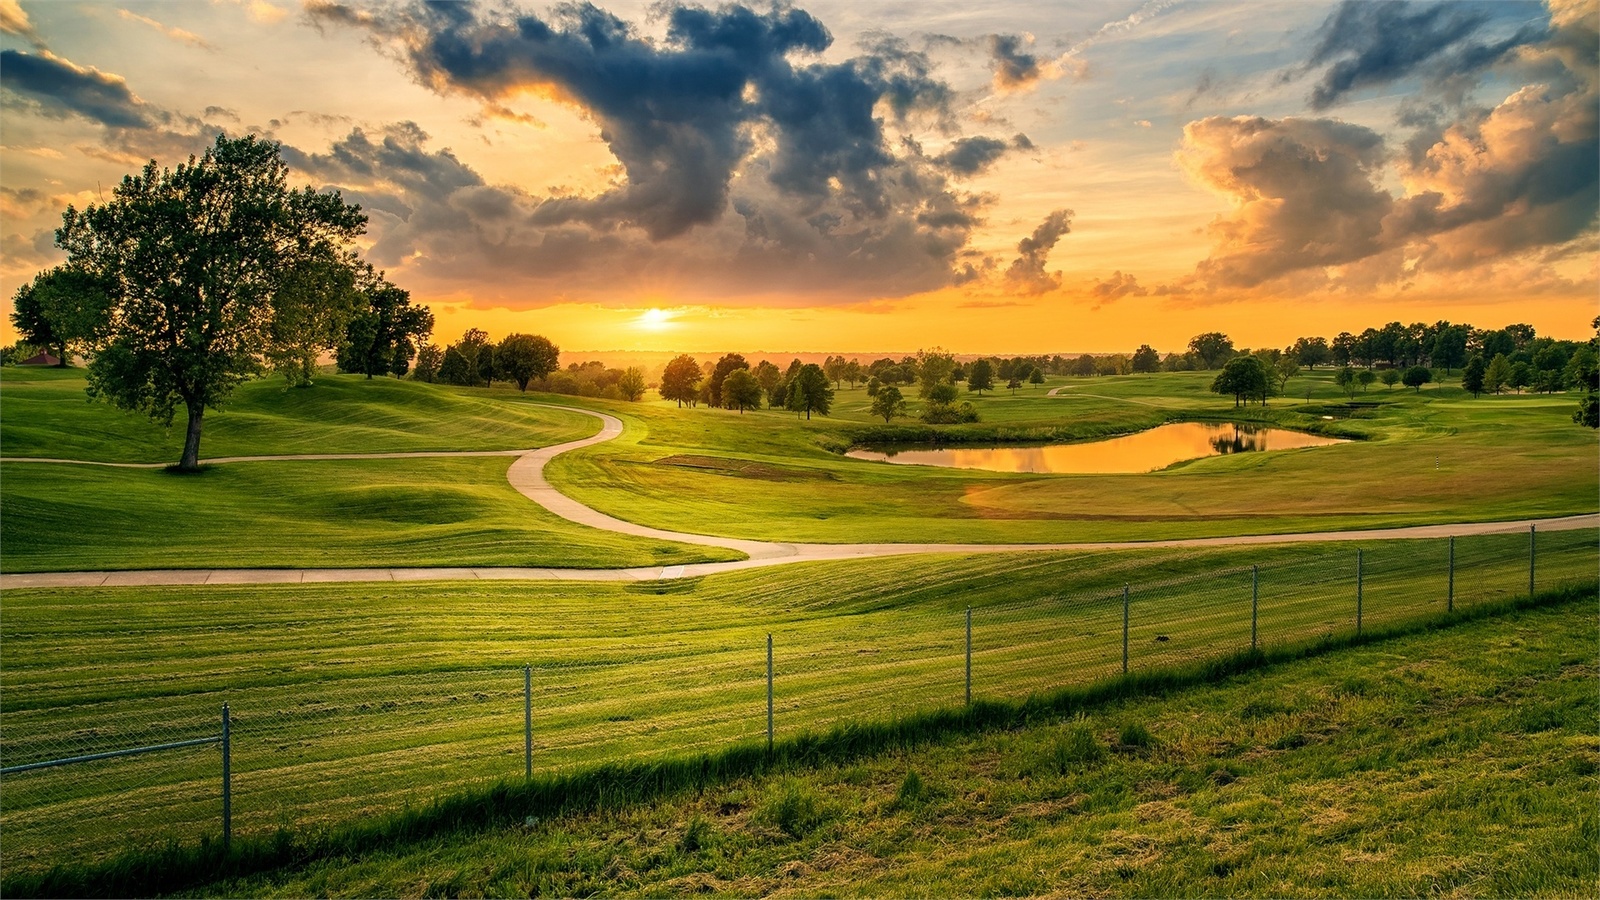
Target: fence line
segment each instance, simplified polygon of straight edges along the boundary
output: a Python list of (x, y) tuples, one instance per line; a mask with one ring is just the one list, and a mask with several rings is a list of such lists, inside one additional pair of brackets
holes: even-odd
[[(1515, 535), (1449, 539), (1440, 558), (1423, 546), (1356, 548), (1351, 564), (1320, 558), (1230, 568), (1093, 590), (939, 611), (904, 609), (799, 618), (765, 626), (765, 678), (751, 660), (762, 623), (724, 627), (709, 644), (633, 638), (623, 647), (576, 639), (534, 679), (534, 666), (356, 677), (166, 697), (156, 714), (137, 702), (58, 707), (37, 704), (11, 687), (0, 700), (0, 818), (9, 869), (31, 868), (109, 854), (134, 841), (232, 839), (236, 808), (243, 833), (331, 824), (426, 799), (425, 784), (442, 793), (511, 774), (519, 749), (524, 773), (644, 755), (702, 750), (763, 737), (770, 752), (778, 732), (974, 702), (974, 697), (1015, 697), (1205, 658), (1426, 617), (1438, 610), (1519, 595), (1523, 562), (1530, 596), (1542, 571), (1548, 585), (1595, 584), (1597, 549), (1593, 532), (1530, 532), (1524, 549)], [(225, 696), (220, 731), (202, 733), (203, 709)], [(220, 746), (220, 798), (215, 758), (174, 752)], [(517, 706), (521, 706), (522, 742), (514, 738)], [(757, 711), (764, 692), (766, 718), (761, 729)], [(124, 740), (165, 735), (172, 741)]]

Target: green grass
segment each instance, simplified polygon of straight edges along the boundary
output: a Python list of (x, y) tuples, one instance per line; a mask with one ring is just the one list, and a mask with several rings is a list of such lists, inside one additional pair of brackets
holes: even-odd
[(572, 524), (551, 514), (516, 492), (505, 479), (511, 457), (237, 463), (211, 467), (197, 475), (176, 475), (161, 471), (23, 463), (0, 464), (0, 495), (7, 511), (0, 522), (0, 570), (11, 572), (234, 567), (542, 566), (594, 568), (660, 565), (741, 558), (737, 552), (633, 537)]
[[(206, 413), (201, 446), (202, 459), (239, 456), (416, 451), (507, 450), (546, 446), (595, 434), (600, 426), (591, 416), (538, 406), (514, 390), (469, 390), (387, 378), (371, 379), (350, 375), (321, 375), (310, 389), (288, 389), (279, 378), (244, 383), (224, 407)], [(176, 463), (182, 449), (186, 418), (180, 413), (170, 431), (154, 424), (146, 417), (87, 400), (83, 370), (0, 367), (0, 446), (7, 457), (42, 457), (106, 461)]]
[[(1291, 380), (1287, 397), (1236, 412), (1230, 400), (1209, 393), (1207, 372), (1050, 381), (1066, 387), (1065, 396), (1048, 398), (1043, 387), (977, 400), (985, 420), (977, 426), (884, 425), (866, 418), (864, 389), (840, 391), (835, 417), (807, 422), (785, 413), (676, 408), (665, 402), (606, 405), (629, 426), (618, 441), (552, 461), (548, 475), (563, 491), (604, 512), (658, 527), (730, 536), (818, 542), (895, 541), (1029, 542), (1168, 538), (1386, 527), (1445, 521), (1477, 521), (1593, 512), (1600, 487), (1600, 450), (1592, 432), (1573, 425), (1571, 396), (1471, 397), (1450, 383), (1421, 392), (1374, 390), (1356, 399), (1377, 405), (1347, 418), (1346, 399), (1323, 373)], [(860, 441), (938, 435), (947, 440), (994, 441), (1089, 438), (1142, 429), (1170, 420), (1236, 420), (1262, 422), (1360, 439), (1350, 444), (1306, 450), (1207, 458), (1144, 475), (1025, 475), (887, 464), (843, 458), (832, 452)], [(719, 457), (757, 465), (719, 468), (677, 464), (682, 456)]]
[[(964, 610), (973, 606), (973, 689), (978, 700), (1015, 700), (1119, 674), (1123, 585), (1131, 582), (1129, 656), (1135, 674), (1228, 657), (1250, 646), (1250, 564), (1260, 566), (1259, 636), (1264, 647), (1294, 647), (1355, 633), (1354, 549), (1311, 545), (1223, 550), (896, 558), (754, 570), (703, 579), (632, 584), (466, 583), (8, 591), (0, 638), (6, 649), (6, 688), (0, 713), (8, 764), (214, 733), (220, 704), (230, 702), (235, 719), (235, 825), (241, 835), (260, 838), (282, 825), (300, 833), (367, 819), (522, 771), (522, 664), (533, 667), (536, 762), (541, 773), (753, 745), (764, 730), (764, 637), (775, 635), (779, 738), (847, 723), (882, 721), (958, 706), (962, 696)], [(215, 750), (7, 778), (8, 864), (21, 871), (65, 852), (90, 860), (128, 842), (193, 841), (217, 823)], [(1442, 541), (1365, 544), (1363, 624), (1369, 632), (1443, 613), (1446, 587)], [(1456, 605), (1465, 609), (1526, 594), (1526, 537), (1458, 540)], [(1598, 553), (1593, 531), (1541, 535), (1539, 584), (1593, 586)]]

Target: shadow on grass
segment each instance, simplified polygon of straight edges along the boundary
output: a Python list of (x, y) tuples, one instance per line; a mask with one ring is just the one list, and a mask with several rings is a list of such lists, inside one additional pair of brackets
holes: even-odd
[(930, 744), (953, 735), (1017, 728), (1057, 720), (1086, 709), (1133, 697), (1156, 697), (1263, 668), (1526, 609), (1559, 606), (1598, 598), (1593, 587), (1573, 586), (1528, 597), (1487, 604), (1355, 635), (1335, 636), (1266, 650), (1244, 651), (1187, 665), (1131, 674), (1012, 701), (979, 700), (966, 707), (932, 711), (889, 721), (852, 723), (819, 733), (804, 733), (777, 741), (769, 754), (764, 743), (744, 742), (707, 754), (602, 764), (576, 771), (498, 783), (439, 799), (423, 808), (313, 833), (295, 833), (284, 829), (271, 836), (235, 841), (229, 849), (209, 838), (196, 845), (132, 851), (100, 863), (58, 866), (45, 872), (9, 874), (0, 879), (0, 895), (64, 897), (141, 896), (191, 889), (232, 877), (302, 866), (323, 859), (352, 856), (458, 832), (479, 832), (519, 824), (531, 816), (543, 818), (616, 807), (709, 789), (740, 778), (846, 762), (884, 752)]

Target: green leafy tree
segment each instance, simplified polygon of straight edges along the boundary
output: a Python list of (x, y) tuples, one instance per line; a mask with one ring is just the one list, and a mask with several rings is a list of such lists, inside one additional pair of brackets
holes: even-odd
[(643, 373), (638, 367), (631, 367), (624, 371), (617, 383), (618, 391), (623, 398), (631, 402), (637, 402), (643, 397), (647, 388), (646, 381)]
[(1331, 361), (1331, 354), (1327, 339), (1320, 337), (1302, 337), (1297, 339), (1288, 352), (1299, 364), (1314, 372), (1316, 365), (1326, 364)]
[(798, 413), (803, 412), (809, 421), (813, 412), (825, 417), (829, 414), (834, 394), (830, 381), (819, 365), (806, 363), (789, 383), (785, 408)]
[(1464, 370), (1461, 383), (1463, 389), (1471, 392), (1476, 399), (1486, 388), (1486, 364), (1481, 356), (1474, 356), (1468, 362)]
[(1506, 383), (1519, 393), (1531, 383), (1533, 378), (1533, 369), (1527, 362), (1519, 361), (1512, 365), (1510, 375)]
[(68, 206), (55, 242), (68, 253), (67, 267), (85, 273), (105, 288), (106, 314), (90, 340), (89, 393), (123, 408), (141, 411), (168, 425), (181, 406), (189, 416), (179, 469), (197, 469), (205, 410), (223, 406), (238, 384), (257, 375), (270, 340), (274, 300), (287, 274), (306, 258), (343, 258), (365, 224), (365, 216), (335, 193), (290, 189), (278, 145), (250, 136), (234, 140), (220, 136), (201, 158), (164, 170), (151, 161), (139, 174), (126, 176), (108, 201), (82, 210)]
[(873, 415), (881, 416), (886, 423), (890, 422), (894, 417), (906, 415), (907, 404), (898, 388), (894, 386), (882, 386), (874, 396), (870, 409)]
[(1335, 375), (1335, 384), (1349, 396), (1353, 399), (1358, 386), (1354, 369), (1349, 366), (1342, 366)]
[(545, 377), (557, 369), (559, 362), (559, 348), (543, 336), (513, 333), (501, 341), (493, 354), (495, 366), (501, 378), (516, 383), (520, 391), (525, 392), (529, 381)]
[(1134, 353), (1131, 360), (1131, 368), (1134, 373), (1153, 373), (1159, 371), (1161, 363), (1159, 353), (1147, 344), (1142, 344)]
[(1386, 387), (1390, 389), (1401, 380), (1401, 375), (1399, 371), (1391, 368), (1383, 371), (1378, 377)]
[(426, 306), (412, 306), (408, 292), (388, 282), (383, 273), (363, 265), (357, 273), (357, 284), (360, 295), (355, 312), (348, 322), (336, 356), (339, 371), (366, 375), (369, 379), (376, 375), (402, 376), (409, 370), (416, 346), (431, 334), (434, 322), (431, 311)]
[(1259, 399), (1264, 405), (1270, 384), (1266, 367), (1257, 356), (1238, 356), (1228, 361), (1211, 385), (1210, 390), (1215, 393), (1234, 396), (1237, 408), (1242, 400)]
[(425, 343), (418, 347), (411, 377), (416, 380), (431, 383), (437, 381), (444, 354), (443, 349), (431, 343)]
[(1218, 332), (1211, 332), (1197, 335), (1191, 339), (1188, 346), (1190, 351), (1201, 361), (1204, 368), (1209, 370), (1220, 367), (1234, 355), (1234, 344), (1225, 334)]
[(1499, 394), (1510, 382), (1512, 375), (1512, 364), (1503, 352), (1493, 357), (1484, 373), (1484, 387), (1489, 393)]
[(1461, 366), (1467, 359), (1467, 349), (1470, 330), (1468, 326), (1440, 323), (1436, 331), (1430, 357), (1434, 366), (1444, 366), (1447, 376), (1453, 367)]
[(459, 341), (449, 346), (441, 372), (441, 379), (447, 383), (462, 386), (479, 386), (485, 384), (483, 374), (485, 356), (489, 356), (492, 365), (492, 348), (487, 333), (480, 329), (474, 328), (467, 330)]
[(927, 398), (935, 386), (952, 382), (956, 362), (953, 355), (938, 346), (918, 353), (915, 362), (920, 382), (920, 397)]
[(361, 272), (360, 264), (353, 259), (311, 258), (302, 261), (286, 272), (274, 299), (270, 338), (265, 355), (270, 367), (285, 378), (290, 387), (308, 387), (312, 385), (318, 359), (323, 352), (335, 349), (343, 339), (351, 320), (363, 306), (365, 299), (358, 288), (357, 277)]
[(1299, 372), (1300, 366), (1297, 355), (1289, 353), (1280, 356), (1277, 360), (1270, 373), (1275, 379), (1278, 393), (1282, 394), (1286, 391), (1287, 381)]
[(1403, 376), (1403, 382), (1406, 386), (1414, 388), (1419, 393), (1422, 385), (1430, 383), (1433, 379), (1431, 370), (1423, 366), (1414, 366), (1407, 369)]
[(108, 288), (88, 272), (78, 267), (58, 266), (37, 274), (32, 281), (19, 287), (13, 298), (12, 322), (24, 341), (54, 355), (63, 367), (70, 365), (70, 355), (74, 346), (87, 347), (96, 330), (106, 319), (109, 296)]
[(1375, 372), (1370, 369), (1361, 369), (1356, 374), (1356, 379), (1364, 392), (1377, 380), (1377, 376)]
[(885, 386), (876, 375), (868, 377), (866, 384), (866, 393), (868, 397), (875, 397), (884, 386)]
[(737, 410), (742, 414), (745, 409), (760, 409), (763, 392), (760, 384), (748, 368), (738, 368), (728, 372), (723, 383), (721, 392), (724, 407)]
[(1046, 380), (1045, 374), (1041, 368), (1034, 367), (1029, 375), (1028, 379), (1029, 383), (1036, 386), (1044, 384)]
[(979, 359), (972, 364), (968, 373), (967, 384), (967, 390), (978, 393), (981, 397), (984, 390), (994, 390), (994, 368), (987, 359)]
[(681, 354), (669, 362), (664, 370), (659, 390), (664, 399), (676, 401), (680, 409), (685, 401), (692, 403), (697, 400), (702, 374), (701, 367), (694, 357), (687, 354)]
[(754, 369), (754, 375), (766, 396), (769, 408), (777, 405), (778, 401), (777, 391), (783, 380), (781, 371), (772, 363), (766, 360), (761, 360)]

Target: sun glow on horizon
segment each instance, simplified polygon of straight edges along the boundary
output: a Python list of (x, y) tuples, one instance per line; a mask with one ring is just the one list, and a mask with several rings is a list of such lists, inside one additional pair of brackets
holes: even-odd
[(632, 323), (635, 328), (645, 331), (657, 333), (666, 331), (674, 327), (675, 313), (655, 306), (642, 312)]

